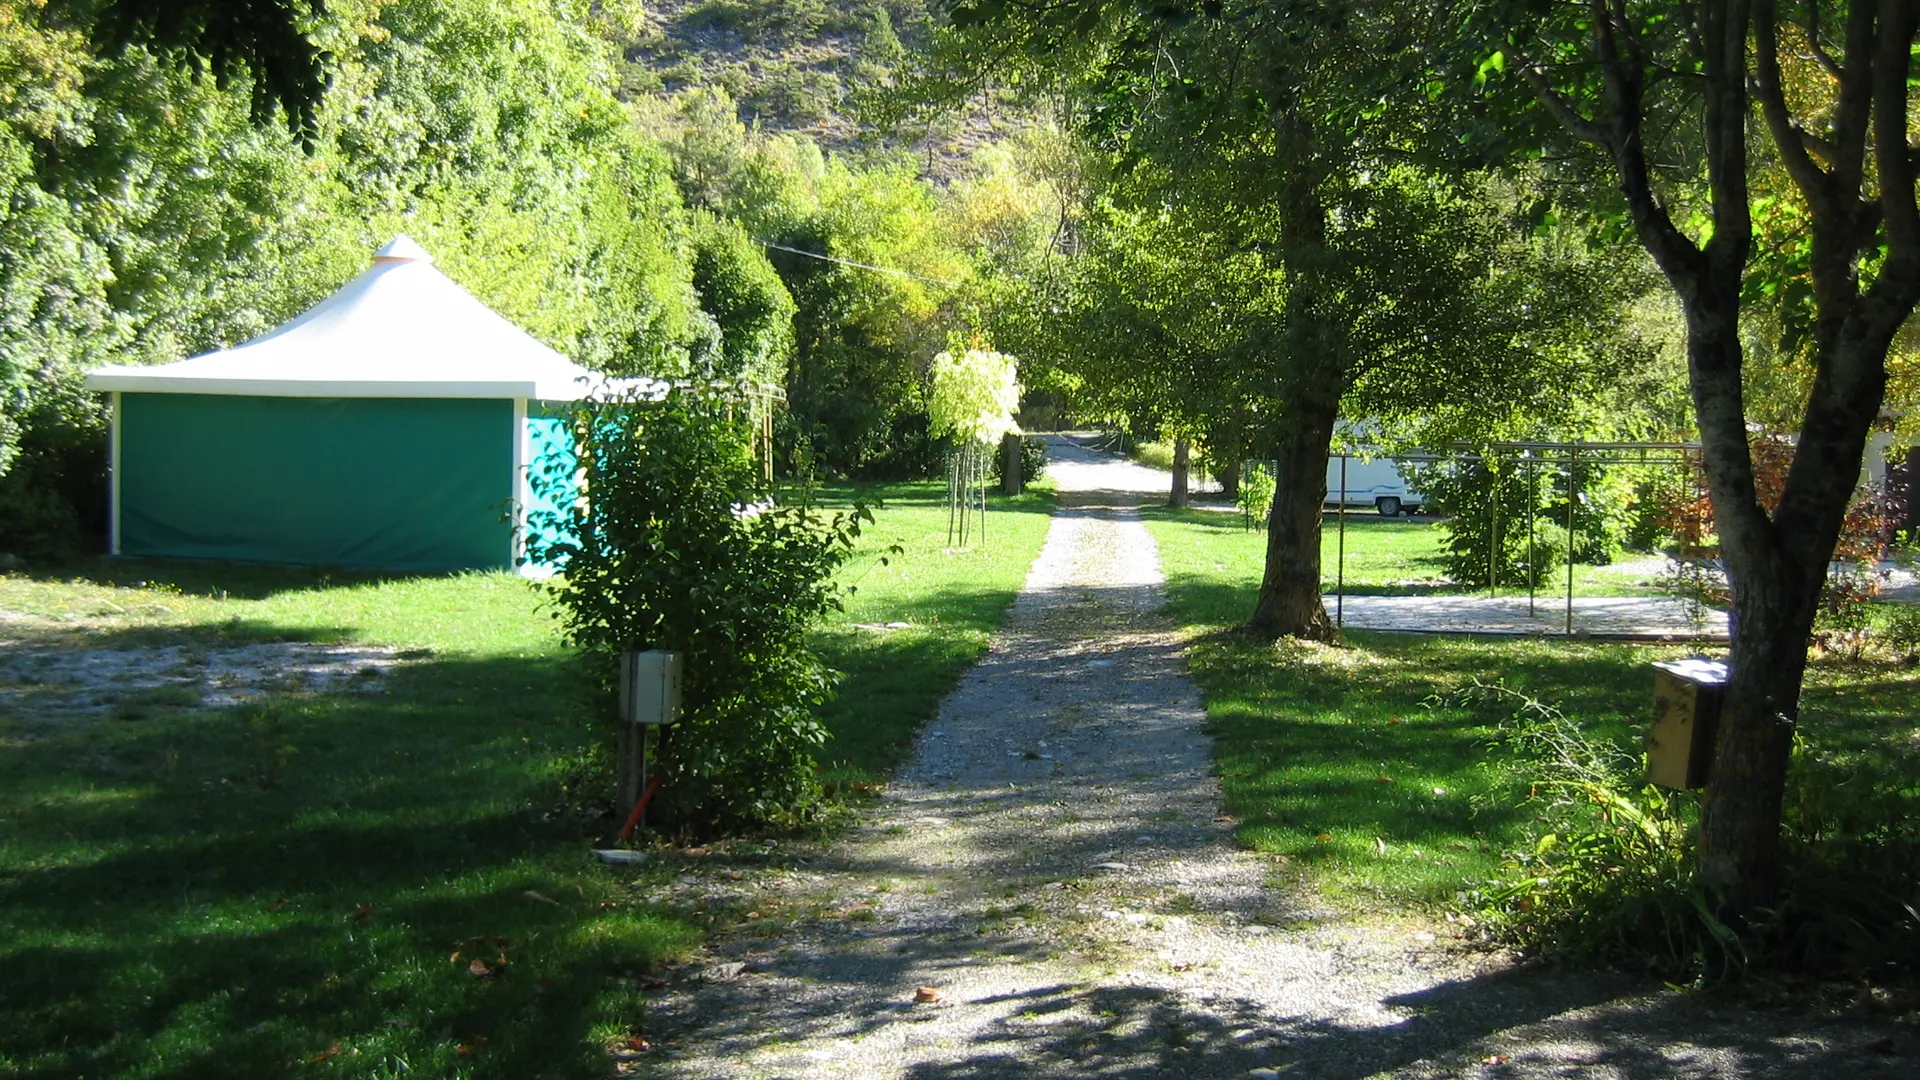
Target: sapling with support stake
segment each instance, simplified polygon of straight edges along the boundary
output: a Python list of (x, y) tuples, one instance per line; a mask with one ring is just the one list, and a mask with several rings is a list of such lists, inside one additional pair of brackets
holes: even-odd
[(1018, 408), (1021, 394), (1015, 357), (977, 347), (940, 353), (932, 360), (929, 434), (935, 438), (951, 437), (956, 447), (949, 459), (949, 544), (964, 547), (976, 533), (982, 544), (985, 540), (988, 476), (993, 453), (1005, 437), (1020, 433), (1012, 416)]

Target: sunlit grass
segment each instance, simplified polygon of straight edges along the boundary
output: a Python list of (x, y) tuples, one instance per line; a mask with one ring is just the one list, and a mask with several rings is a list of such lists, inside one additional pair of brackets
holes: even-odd
[[(1361, 908), (1374, 901), (1440, 905), (1487, 878), (1523, 833), (1534, 776), (1501, 737), (1510, 707), (1466, 703), (1454, 692), (1477, 681), (1501, 684), (1562, 708), (1591, 734), (1636, 749), (1650, 718), (1653, 662), (1684, 654), (1676, 647), (1501, 638), (1469, 638), (1348, 631), (1338, 647), (1288, 642), (1269, 647), (1223, 632), (1250, 613), (1259, 577), (1231, 564), (1244, 552), (1242, 539), (1201, 519), (1160, 515), (1150, 526), (1159, 542), (1172, 613), (1195, 637), (1190, 668), (1205, 697), (1223, 791), (1243, 842), (1275, 857), (1329, 896)], [(1822, 656), (1811, 666), (1801, 728), (1813, 751), (1846, 761), (1870, 758), (1920, 779), (1920, 732), (1905, 707), (1920, 687), (1920, 669), (1885, 661), (1850, 663)]]
[[(1324, 515), (1321, 542), (1322, 591), (1331, 594), (1341, 587), (1350, 595), (1371, 595), (1467, 591), (1448, 580), (1444, 557), (1448, 537), (1437, 518), (1387, 518), (1367, 509), (1347, 512), (1343, 538), (1339, 515), (1330, 511)], [(1261, 530), (1248, 528), (1242, 515), (1212, 510), (1173, 511), (1159, 506), (1145, 510), (1150, 520), (1191, 525), (1179, 542), (1201, 544), (1210, 556), (1209, 568), (1220, 581), (1257, 583), (1263, 569), (1266, 537)], [(1632, 567), (1575, 565), (1574, 572), (1575, 596), (1662, 596), (1656, 576)], [(1564, 569), (1537, 590), (1543, 601), (1565, 594)], [(1527, 591), (1506, 586), (1500, 594), (1524, 596)], [(1625, 553), (1622, 561), (1642, 557), (1635, 553)]]
[(992, 632), (1000, 625), (1045, 538), (1054, 501), (1044, 486), (1014, 499), (993, 496), (984, 540), (960, 549), (949, 543), (949, 519), (944, 482), (834, 487), (822, 493), (823, 504), (843, 504), (857, 497), (883, 500), (884, 508), (862, 538), (861, 551), (840, 576), (856, 589), (845, 610), (815, 634), (815, 645), (832, 666), (846, 674), (840, 697), (829, 705), (824, 716), (832, 738), (821, 754), (832, 775), (849, 782), (879, 783), (910, 749), (913, 736), (969, 667), (985, 652)]

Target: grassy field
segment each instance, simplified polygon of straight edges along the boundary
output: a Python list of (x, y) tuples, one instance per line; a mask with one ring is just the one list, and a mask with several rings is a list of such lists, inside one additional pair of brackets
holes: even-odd
[[(1633, 747), (1650, 715), (1651, 662), (1682, 654), (1671, 647), (1349, 632), (1339, 648), (1287, 642), (1270, 648), (1215, 632), (1246, 618), (1259, 577), (1237, 563), (1246, 557), (1244, 538), (1203, 519), (1160, 515), (1151, 524), (1167, 575), (1171, 611), (1199, 638), (1191, 655), (1192, 670), (1205, 695), (1225, 797), (1244, 841), (1345, 904), (1372, 908), (1374, 902), (1437, 904), (1488, 876), (1525, 829), (1531, 777), (1499, 741), (1510, 707), (1461, 703), (1449, 695), (1476, 679), (1499, 683), (1561, 707), (1590, 733)], [(1920, 777), (1920, 729), (1907, 706), (1920, 686), (1920, 670), (1897, 662), (1846, 662), (1825, 658), (1809, 674), (1802, 727), (1812, 751), (1841, 763), (1870, 761)]]
[[(1370, 510), (1350, 510), (1346, 517), (1344, 587), (1349, 595), (1463, 591), (1446, 579), (1443, 557), (1447, 536), (1435, 518), (1384, 518)], [(1258, 581), (1264, 557), (1265, 533), (1247, 528), (1240, 514), (1209, 510), (1174, 511), (1163, 507), (1150, 507), (1146, 512), (1150, 520), (1179, 523), (1191, 527), (1179, 536), (1206, 537), (1206, 546), (1224, 579)], [(1575, 593), (1579, 596), (1653, 596), (1662, 594), (1645, 571), (1627, 566), (1575, 566)], [(1322, 537), (1322, 571), (1324, 591), (1334, 592), (1341, 546), (1336, 513), (1325, 515)], [(1564, 569), (1539, 591), (1542, 596), (1565, 595)], [(1524, 594), (1524, 590), (1502, 587), (1503, 595)], [(1641, 557), (1629, 553), (1622, 560)]]
[[(863, 551), (844, 570), (842, 578), (856, 588), (845, 613), (818, 632), (815, 645), (830, 664), (848, 676), (841, 697), (827, 708), (826, 723), (834, 738), (821, 754), (832, 778), (851, 783), (879, 783), (910, 748), (913, 734), (986, 647), (1045, 538), (1054, 501), (1044, 486), (1012, 500), (995, 497), (988, 519), (986, 542), (961, 551), (949, 547), (945, 484), (937, 482), (862, 487), (862, 494), (883, 496), (886, 508), (863, 537)], [(857, 489), (842, 487), (823, 491), (823, 504), (848, 502)]]
[[(647, 903), (675, 860), (615, 874), (588, 856), (611, 825), (579, 817), (562, 789), (570, 769), (604, 732), (536, 590), (506, 573), (384, 579), (256, 567), (103, 561), (0, 576), (0, 640), (12, 654), (99, 650), (192, 666), (228, 647), (273, 642), (363, 642), (397, 647), (406, 660), (361, 693), (268, 692), (240, 708), (204, 708), (195, 692), (93, 688), (99, 715), (0, 714), (0, 1077), (272, 1077), (318, 1068), (349, 1076), (577, 1077), (606, 1075), (606, 1049), (636, 1030), (646, 1009), (640, 976), (696, 945), (706, 913)], [(839, 777), (879, 779), (947, 688), (984, 648), (1044, 534), (1049, 498), (1039, 493), (994, 516), (984, 551), (946, 551), (943, 488), (935, 484), (864, 490), (889, 500), (845, 578), (859, 588), (844, 617), (819, 632), (818, 645), (848, 676), (827, 720), (835, 735), (824, 756)], [(72, 692), (22, 674), (0, 702), (42, 703)], [(906, 621), (906, 630), (859, 628)]]

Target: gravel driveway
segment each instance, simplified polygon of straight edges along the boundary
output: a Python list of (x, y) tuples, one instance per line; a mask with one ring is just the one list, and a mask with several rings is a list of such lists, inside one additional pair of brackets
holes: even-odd
[(1005, 627), (920, 738), (915, 755), (866, 822), (829, 850), (754, 871), (724, 895), (757, 910), (657, 998), (645, 1024), (654, 1048), (620, 1064), (622, 1074), (681, 1078), (1308, 1077), (1775, 1077), (1916, 1075), (1911, 1035), (1861, 1022), (1765, 1014), (1619, 977), (1561, 974), (1524, 966), (1388, 912), (1365, 920), (1339, 916), (1275, 883), (1266, 858), (1237, 849), (1220, 808), (1198, 694), (1185, 676), (1180, 641), (1162, 616), (1157, 550), (1134, 508), (1165, 487), (1165, 474), (1104, 458), (1058, 437), (1050, 449), (1063, 504)]

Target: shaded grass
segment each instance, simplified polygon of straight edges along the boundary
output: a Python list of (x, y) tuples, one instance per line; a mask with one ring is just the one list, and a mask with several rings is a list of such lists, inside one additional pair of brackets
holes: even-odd
[(284, 695), (251, 709), (201, 710), (180, 691), (135, 695), (114, 721), (1, 724), (0, 804), (0, 1070), (24, 1076), (283, 1076), (318, 1058), (343, 1075), (584, 1076), (605, 1072), (604, 1045), (632, 1026), (643, 1002), (616, 974), (648, 969), (692, 946), (698, 934), (686, 921), (649, 910), (639, 893), (589, 859), (586, 826), (558, 810), (560, 770), (593, 738), (574, 668), (524, 583), (503, 574), (320, 585), (288, 570), (257, 574), (264, 587), (220, 599), (153, 588), (220, 572), (215, 567), (112, 567), (97, 576), (110, 583), (0, 579), (0, 605), (36, 609), (53, 629), (113, 643), (147, 644), (241, 631), (243, 640), (343, 637), (414, 646), (423, 658), (390, 674), (378, 694)]
[[(1278, 857), (1336, 900), (1357, 906), (1371, 899), (1438, 904), (1491, 876), (1503, 855), (1526, 835), (1532, 774), (1500, 739), (1509, 709), (1494, 703), (1463, 703), (1453, 692), (1477, 679), (1501, 684), (1561, 707), (1593, 736), (1635, 748), (1651, 713), (1651, 662), (1684, 654), (1678, 647), (1348, 632), (1339, 647), (1287, 642), (1271, 647), (1224, 632), (1251, 611), (1258, 575), (1224, 568), (1220, 529), (1162, 514), (1149, 524), (1160, 546), (1172, 614), (1197, 637), (1189, 662), (1206, 700), (1223, 792), (1244, 844)], [(1920, 687), (1920, 669), (1888, 662), (1843, 663), (1829, 658), (1814, 663), (1803, 702), (1802, 731), (1816, 752), (1838, 761), (1893, 767), (1920, 781), (1920, 728), (1905, 707)]]
[[(832, 738), (820, 755), (831, 778), (848, 783), (880, 783), (905, 756), (919, 727), (933, 716), (940, 701), (984, 652), (993, 631), (1000, 625), (1046, 535), (1054, 502), (1045, 484), (1013, 499), (993, 496), (985, 541), (963, 551), (949, 548), (946, 488), (943, 482), (833, 486), (820, 493), (823, 505), (845, 505), (857, 497), (883, 500), (884, 508), (862, 536), (860, 551), (844, 569), (841, 578), (855, 588), (844, 613), (817, 630), (813, 643), (830, 665), (845, 675), (840, 695), (822, 714)], [(872, 629), (903, 621), (907, 628)]]

